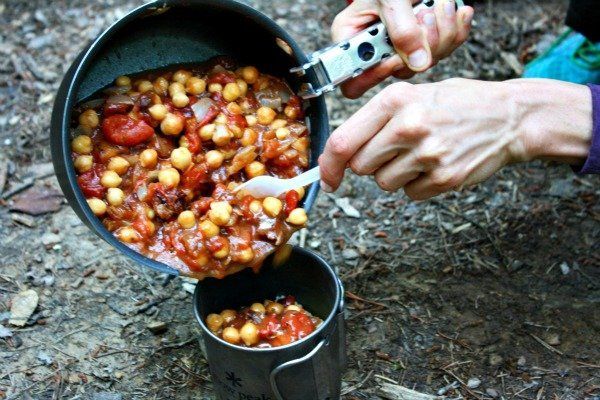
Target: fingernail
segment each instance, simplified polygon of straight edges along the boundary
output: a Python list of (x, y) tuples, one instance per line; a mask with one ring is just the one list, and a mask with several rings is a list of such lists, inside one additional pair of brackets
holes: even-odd
[(411, 66), (415, 68), (422, 68), (426, 66), (429, 60), (428, 59), (428, 54), (425, 50), (425, 49), (422, 48), (418, 50), (409, 55), (408, 60)]
[(325, 182), (321, 180), (320, 182), (320, 186), (323, 191), (328, 193), (332, 193), (333, 192), (333, 188), (328, 184)]
[(455, 12), (455, 5), (453, 0), (446, 0), (445, 4), (444, 5), (444, 11), (446, 15), (446, 16), (450, 17), (454, 16)]
[(426, 26), (430, 27), (434, 26), (436, 22), (435, 15), (432, 13), (428, 13), (423, 16), (423, 20)]

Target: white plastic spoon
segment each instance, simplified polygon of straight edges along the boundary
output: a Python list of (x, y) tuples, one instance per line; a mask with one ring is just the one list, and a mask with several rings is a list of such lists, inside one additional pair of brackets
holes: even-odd
[(270, 197), (268, 196), (276, 197), (290, 190), (305, 186), (317, 181), (320, 180), (320, 174), (319, 167), (315, 167), (293, 178), (287, 179), (281, 179), (271, 176), (260, 176), (253, 178), (237, 187), (236, 187), (235, 191), (244, 190), (254, 197), (259, 198)]

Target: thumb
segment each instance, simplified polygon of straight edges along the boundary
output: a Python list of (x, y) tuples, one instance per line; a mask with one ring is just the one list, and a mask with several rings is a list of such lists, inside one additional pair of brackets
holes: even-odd
[(425, 30), (418, 23), (417, 18), (414, 13), (411, 0), (379, 0), (381, 11), (381, 17), (387, 29), (390, 38), (394, 47), (400, 56), (411, 70), (418, 72), (426, 70), (432, 64), (432, 57)]

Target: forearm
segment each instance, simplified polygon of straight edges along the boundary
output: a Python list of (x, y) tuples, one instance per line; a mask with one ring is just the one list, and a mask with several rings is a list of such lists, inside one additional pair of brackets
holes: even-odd
[(581, 166), (589, 155), (593, 129), (593, 114), (592, 97), (589, 88), (585, 86), (551, 80), (537, 79), (519, 79), (507, 82), (511, 91), (515, 112), (519, 114), (521, 139), (525, 159), (545, 159), (558, 161)]

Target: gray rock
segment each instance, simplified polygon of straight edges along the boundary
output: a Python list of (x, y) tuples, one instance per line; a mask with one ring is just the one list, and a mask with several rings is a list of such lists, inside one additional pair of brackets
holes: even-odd
[(148, 324), (147, 327), (153, 334), (157, 335), (165, 332), (168, 328), (167, 324), (165, 322), (159, 321), (153, 321)]
[(353, 218), (360, 218), (360, 213), (356, 208), (351, 205), (349, 199), (345, 197), (343, 198), (336, 198), (335, 201), (336, 206), (337, 206), (343, 211), (346, 216)]
[(0, 338), (5, 338), (14, 336), (11, 330), (1, 325), (0, 326)]
[(342, 255), (345, 260), (354, 260), (359, 258), (360, 257), (359, 253), (355, 250), (350, 248), (347, 248), (342, 251)]
[(488, 388), (487, 390), (486, 388), (486, 394), (493, 398), (498, 398), (499, 396), (499, 395), (498, 391), (492, 388)]
[(479, 387), (481, 383), (481, 380), (475, 377), (471, 378), (467, 381), (467, 387), (471, 389), (474, 389)]
[(560, 345), (561, 341), (560, 340), (560, 336), (557, 334), (548, 334), (550, 335), (546, 336), (546, 342), (550, 345), (555, 346)]
[(494, 353), (490, 355), (488, 361), (491, 366), (495, 366), (500, 364), (503, 362), (503, 358), (499, 355)]
[(51, 363), (52, 365), (53, 359), (49, 354), (44, 351), (39, 351), (37, 355), (37, 359), (44, 363), (46, 365), (50, 365)]
[(570, 269), (569, 265), (565, 262), (563, 262), (560, 264), (560, 268), (563, 275), (565, 275), (569, 274), (570, 270)]
[(524, 356), (520, 356), (517, 361), (517, 365), (521, 367), (525, 365), (526, 363), (526, 358)]
[(57, 244), (61, 242), (61, 238), (59, 235), (49, 232), (43, 235), (41, 239), (43, 245), (48, 247)]
[(39, 298), (37, 292), (30, 289), (19, 293), (12, 299), (11, 316), (9, 322), (10, 324), (21, 327), (25, 325), (30, 316), (32, 315), (38, 304)]

